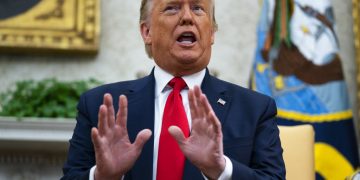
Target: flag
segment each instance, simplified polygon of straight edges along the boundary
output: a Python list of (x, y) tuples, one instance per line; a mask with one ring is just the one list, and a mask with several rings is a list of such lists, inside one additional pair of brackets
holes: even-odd
[(341, 65), (341, 59), (339, 55), (339, 43), (336, 35), (334, 15), (330, 0), (263, 0), (262, 9), (257, 31), (257, 46), (250, 84), (251, 88), (274, 98), (278, 108), (277, 120), (279, 125), (292, 125), (309, 124), (313, 125), (315, 132), (315, 163), (316, 179), (343, 179), (355, 172), (359, 165), (358, 151), (352, 112), (349, 101), (347, 89)]

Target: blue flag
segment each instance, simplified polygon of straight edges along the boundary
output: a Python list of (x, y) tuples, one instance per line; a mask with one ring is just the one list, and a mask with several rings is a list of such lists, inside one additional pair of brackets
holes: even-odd
[(278, 108), (278, 125), (289, 125), (312, 124), (315, 130), (315, 163), (316, 179), (343, 179), (355, 172), (359, 165), (358, 151), (352, 112), (349, 102), (347, 88), (344, 80), (339, 53), (339, 44), (335, 30), (335, 21), (330, 0), (263, 0), (262, 10), (257, 32), (258, 39), (256, 53), (251, 80), (251, 88), (274, 98)]

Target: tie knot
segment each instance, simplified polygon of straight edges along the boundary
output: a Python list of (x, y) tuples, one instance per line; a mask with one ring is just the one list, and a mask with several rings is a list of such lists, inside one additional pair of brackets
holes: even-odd
[(187, 86), (184, 80), (180, 77), (174, 77), (168, 84), (174, 89), (172, 90), (176, 90), (180, 91), (186, 87)]

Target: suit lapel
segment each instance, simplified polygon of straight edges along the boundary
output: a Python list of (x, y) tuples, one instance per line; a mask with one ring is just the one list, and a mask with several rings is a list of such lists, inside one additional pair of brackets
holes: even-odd
[[(221, 122), (221, 124), (224, 124), (225, 122), (226, 115), (231, 103), (231, 98), (227, 93), (227, 89), (228, 88), (224, 87), (225, 83), (222, 83), (222, 81), (210, 76), (208, 71), (207, 69), (204, 79), (202, 83), (201, 88), (203, 92), (207, 97), (215, 113)], [(183, 179), (203, 179), (203, 177), (200, 171), (192, 164), (187, 160), (186, 160)]]
[[(155, 82), (154, 77), (152, 72), (149, 76), (137, 81), (133, 85), (129, 90), (129, 94), (126, 94), (128, 98), (128, 119), (127, 124), (129, 136), (132, 143), (135, 140), (137, 133), (144, 129), (150, 129), (153, 133), (154, 125), (154, 116)], [(151, 179), (152, 175), (153, 167), (153, 155), (154, 139), (152, 135), (148, 142), (144, 146), (142, 151), (139, 157), (131, 171), (127, 174), (125, 179)]]
[(227, 91), (227, 87), (225, 87), (225, 82), (224, 84), (221, 80), (217, 79), (209, 74), (208, 70), (207, 69), (201, 88), (203, 92), (207, 97), (214, 111), (221, 123), (222, 124), (224, 124), (226, 118), (227, 112), (231, 104), (231, 97)]

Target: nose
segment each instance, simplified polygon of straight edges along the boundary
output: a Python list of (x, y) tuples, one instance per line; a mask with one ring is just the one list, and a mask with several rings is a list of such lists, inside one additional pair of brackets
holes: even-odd
[(180, 25), (193, 25), (194, 23), (193, 15), (190, 7), (189, 6), (185, 6), (182, 11), (181, 16)]

